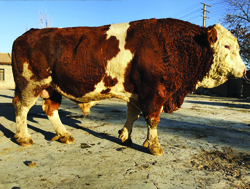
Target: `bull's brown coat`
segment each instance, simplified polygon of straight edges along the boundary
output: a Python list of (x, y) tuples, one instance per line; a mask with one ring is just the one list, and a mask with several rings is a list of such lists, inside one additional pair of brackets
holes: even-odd
[[(211, 68), (214, 63), (214, 50), (210, 47), (217, 42), (217, 31), (214, 26), (206, 28), (200, 27), (191, 23), (173, 19), (149, 19), (120, 24), (97, 27), (57, 28), (49, 28), (40, 30), (32, 29), (16, 39), (13, 45), (12, 60), (14, 77), (16, 84), (15, 97), (13, 101), (16, 110), (17, 132), (15, 136), (21, 145), (28, 145), (32, 144), (31, 136), (28, 134), (26, 122), (27, 112), (35, 102), (39, 95), (44, 98), (43, 108), (58, 134), (52, 139), (59, 139), (67, 144), (74, 140), (70, 133), (62, 125), (58, 116), (58, 110), (63, 95), (78, 103), (84, 114), (89, 113), (89, 108), (99, 100), (106, 98), (115, 97), (127, 100), (128, 104), (127, 120), (124, 127), (120, 132), (119, 138), (125, 143), (130, 143), (133, 122), (139, 117), (140, 111), (142, 111), (148, 126), (148, 135), (144, 144), (153, 154), (158, 155), (163, 153), (159, 143), (156, 129), (159, 122), (162, 109), (166, 112), (170, 113), (181, 106), (186, 95), (195, 89), (198, 82), (202, 82), (206, 75), (206, 82), (210, 81)], [(237, 78), (245, 72), (245, 66), (241, 65), (237, 72)], [(227, 74), (224, 74), (221, 82), (225, 81)], [(223, 53), (229, 52), (222, 49)], [(218, 76), (215, 80), (221, 80)], [(220, 66), (219, 61), (216, 66)], [(222, 66), (227, 67), (227, 63)]]
[[(164, 111), (169, 113), (180, 107), (184, 100), (184, 97), (190, 92), (194, 90), (198, 80), (201, 81), (211, 67), (213, 60), (213, 52), (207, 39), (208, 38), (207, 33), (211, 28), (204, 28), (190, 23), (172, 19), (153, 19), (151, 20), (137, 21), (130, 23), (130, 27), (127, 34), (126, 45), (125, 47), (135, 53), (135, 55), (130, 66), (128, 66), (125, 78), (126, 78), (125, 87), (130, 92), (138, 93), (141, 106), (145, 115), (150, 114), (151, 108), (148, 108), (153, 101), (152, 97), (164, 101)], [(152, 105), (158, 109), (157, 104), (162, 104), (157, 101)]]
[[(53, 81), (52, 85), (55, 84), (59, 86), (62, 90), (73, 96), (78, 97), (84, 96), (85, 94), (94, 90), (97, 83), (104, 77), (107, 61), (116, 56), (119, 51), (118, 45), (119, 41), (113, 36), (106, 41), (106, 32), (109, 28), (109, 26), (102, 26), (104, 27), (91, 28), (87, 27), (69, 28), (62, 29), (48, 28), (41, 30), (33, 29), (27, 32), (15, 41), (13, 48), (13, 52), (18, 52), (18, 55), (14, 54), (14, 63), (16, 58), (21, 63), (18, 68), (13, 67), (14, 75), (17, 75), (16, 71), (18, 70), (22, 73), (23, 62), (24, 63), (29, 61), (30, 69), (34, 74), (32, 79), (41, 80), (52, 75), (53, 77)], [(25, 88), (26, 83), (17, 81), (20, 88)], [(42, 85), (41, 89), (47, 87)], [(24, 59), (23, 57), (27, 58), (29, 59)]]

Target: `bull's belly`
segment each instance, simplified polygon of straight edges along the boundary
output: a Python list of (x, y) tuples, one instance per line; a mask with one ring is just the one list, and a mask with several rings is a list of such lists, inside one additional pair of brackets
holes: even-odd
[(130, 103), (131, 99), (138, 101), (138, 96), (139, 95), (128, 92), (125, 91), (123, 87), (119, 87), (117, 84), (117, 86), (109, 88), (110, 87), (104, 87), (106, 88), (100, 87), (96, 87), (96, 89), (95, 90), (84, 95), (80, 97), (76, 97), (72, 95), (66, 91), (61, 90), (59, 86), (55, 87), (55, 89), (58, 93), (67, 98), (74, 101), (78, 102), (87, 103), (93, 101), (97, 101), (110, 98), (116, 98), (121, 99)]

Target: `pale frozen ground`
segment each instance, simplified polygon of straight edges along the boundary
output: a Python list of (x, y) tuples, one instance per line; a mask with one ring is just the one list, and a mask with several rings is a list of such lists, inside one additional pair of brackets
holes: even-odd
[[(160, 123), (158, 127), (159, 140), (165, 153), (161, 156), (152, 156), (142, 145), (147, 134), (146, 124), (142, 116), (135, 122), (132, 136), (133, 144), (130, 148), (122, 146), (118, 138), (118, 131), (122, 128), (126, 118), (126, 103), (120, 100), (114, 99), (102, 101), (91, 109), (91, 114), (86, 118), (81, 118), (81, 112), (76, 104), (64, 99), (59, 111), (62, 121), (75, 138), (75, 143), (66, 145), (56, 141), (52, 142), (49, 140), (55, 135), (53, 128), (41, 109), (41, 98), (30, 111), (28, 117), (28, 126), (34, 142), (32, 147), (22, 147), (17, 144), (13, 136), (15, 132), (14, 109), (11, 102), (14, 92), (13, 90), (0, 90), (0, 188), (27, 189), (32, 188), (113, 188), (117, 189), (124, 188), (186, 188), (237, 188), (237, 183), (243, 181), (250, 184), (250, 170), (246, 168), (240, 180), (234, 179), (220, 171), (196, 170), (189, 162), (195, 154), (199, 154), (203, 151), (220, 150), (224, 147), (230, 147), (236, 151), (250, 153), (250, 99), (225, 98), (191, 95), (186, 98), (182, 108), (171, 114), (162, 114)], [(33, 167), (28, 165), (31, 162), (35, 163)], [(81, 148), (84, 144), (89, 148)]]

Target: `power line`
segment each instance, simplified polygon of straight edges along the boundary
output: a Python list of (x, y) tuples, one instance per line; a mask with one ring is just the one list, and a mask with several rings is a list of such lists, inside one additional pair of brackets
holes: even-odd
[(194, 21), (192, 22), (200, 20), (200, 16), (199, 15), (195, 15), (187, 19), (190, 21)]
[(199, 9), (197, 9), (195, 10), (180, 17), (178, 18), (181, 19), (185, 18), (195, 15), (193, 14), (198, 14), (199, 13)]
[[(214, 7), (219, 5), (222, 6), (220, 5), (225, 4), (225, 1), (221, 1), (219, 2), (217, 1), (213, 3), (210, 5)], [(223, 5), (223, 7), (224, 7), (224, 6)]]
[[(212, 7), (212, 6), (206, 4), (201, 2), (202, 3), (197, 3), (181, 11), (170, 16), (170, 17), (193, 22), (198, 20), (200, 17), (201, 10), (203, 10), (203, 26), (205, 26), (206, 22), (205, 24), (206, 19), (208, 19), (210, 18), (206, 17), (206, 13), (210, 13), (211, 12), (207, 10), (208, 7)], [(213, 8), (214, 9), (210, 9), (212, 10), (210, 11), (214, 13), (210, 16), (212, 17), (215, 17), (216, 15), (214, 14), (220, 11), (224, 8), (223, 3), (223, 1), (212, 2)], [(201, 4), (203, 4), (203, 9), (200, 8)]]
[(194, 9), (195, 8), (199, 6), (199, 3), (196, 4), (181, 11), (177, 13), (176, 13), (169, 17), (175, 18), (173, 17), (179, 17), (184, 15), (182, 14), (185, 14), (189, 11)]

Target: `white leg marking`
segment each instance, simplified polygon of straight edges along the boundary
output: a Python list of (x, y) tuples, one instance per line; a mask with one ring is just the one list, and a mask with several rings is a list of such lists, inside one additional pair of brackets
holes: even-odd
[(122, 142), (124, 142), (129, 139), (130, 139), (132, 130), (133, 123), (139, 118), (141, 110), (136, 107), (130, 102), (128, 102), (127, 105), (127, 119), (125, 124), (123, 128), (120, 132), (119, 139), (121, 139)]
[(18, 138), (17, 141), (20, 145), (25, 146), (29, 146), (33, 144), (32, 139), (31, 141), (31, 136), (28, 132), (27, 123), (27, 115), (30, 109), (35, 103), (36, 102), (38, 97), (31, 97), (27, 95), (28, 93), (20, 96), (21, 99), (20, 100), (15, 106), (15, 110), (16, 126), (16, 133), (14, 137), (17, 138)]
[(158, 136), (157, 129), (152, 129), (149, 125), (148, 127), (148, 140), (151, 141), (155, 139), (156, 137), (158, 140)]
[(16, 111), (16, 124), (17, 126), (16, 131), (17, 137), (22, 138), (31, 138), (31, 135), (29, 135), (27, 125), (27, 116), (29, 109), (25, 107), (19, 108), (20, 106), (16, 108), (20, 109)]
[(64, 135), (65, 133), (69, 133), (68, 132), (62, 123), (59, 116), (58, 111), (59, 110), (55, 110), (54, 109), (53, 114), (52, 116), (48, 116), (48, 118), (52, 124), (56, 132), (57, 133), (61, 135)]

